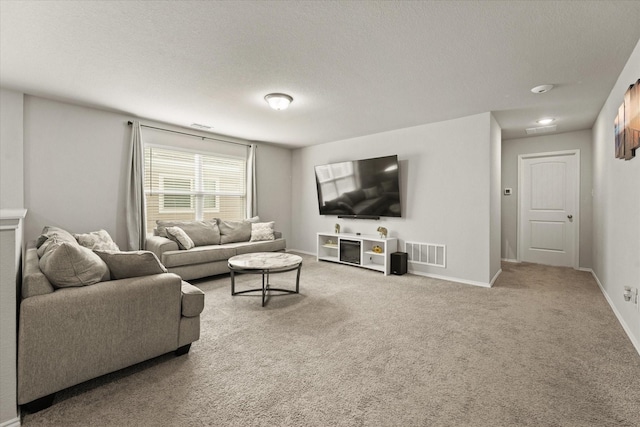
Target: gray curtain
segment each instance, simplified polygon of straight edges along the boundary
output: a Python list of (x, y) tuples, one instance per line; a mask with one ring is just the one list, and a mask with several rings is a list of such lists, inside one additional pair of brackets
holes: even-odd
[(247, 212), (246, 217), (250, 218), (257, 215), (257, 206), (256, 173), (256, 144), (251, 144), (248, 148), (249, 151), (247, 159), (247, 187), (246, 191), (247, 197), (247, 206), (246, 204)]
[(128, 167), (127, 187), (125, 212), (126, 216), (127, 234), (127, 244), (129, 250), (140, 250), (145, 249), (146, 235), (146, 212), (144, 188), (144, 155), (140, 124), (139, 121), (134, 121), (132, 127), (131, 141), (130, 145)]

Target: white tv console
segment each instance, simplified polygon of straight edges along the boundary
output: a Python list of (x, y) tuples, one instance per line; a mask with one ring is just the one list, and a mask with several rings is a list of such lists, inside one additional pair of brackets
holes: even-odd
[[(317, 233), (317, 260), (322, 260), (357, 266), (373, 270), (382, 272), (386, 275), (390, 275), (390, 254), (397, 251), (397, 238), (381, 238), (377, 236), (346, 233)], [(359, 244), (359, 260), (345, 260), (345, 254), (340, 251), (345, 251), (348, 244), (352, 251)], [(382, 253), (373, 252), (373, 246), (378, 246), (382, 248)]]

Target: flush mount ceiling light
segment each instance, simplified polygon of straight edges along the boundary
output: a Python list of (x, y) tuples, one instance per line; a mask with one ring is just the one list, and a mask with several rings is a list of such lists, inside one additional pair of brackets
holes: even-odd
[(531, 89), (531, 92), (538, 94), (545, 93), (551, 90), (554, 86), (550, 84), (545, 84), (547, 85), (543, 85), (537, 86)]
[(286, 94), (280, 93), (272, 93), (265, 96), (266, 101), (272, 109), (277, 110), (283, 110), (288, 108), (289, 104), (293, 101), (292, 97)]
[(545, 118), (543, 119), (537, 120), (536, 124), (537, 123), (541, 125), (547, 125), (555, 121), (555, 118)]

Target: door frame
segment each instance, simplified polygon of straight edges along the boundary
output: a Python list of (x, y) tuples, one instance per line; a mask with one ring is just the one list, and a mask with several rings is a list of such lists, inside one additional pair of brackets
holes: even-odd
[(522, 154), (518, 155), (518, 183), (517, 206), (517, 251), (516, 258), (517, 262), (522, 262), (522, 255), (524, 251), (523, 244), (521, 227), (522, 223), (522, 201), (521, 197), (523, 186), (523, 162), (525, 159), (549, 157), (564, 156), (575, 156), (576, 164), (576, 172), (577, 176), (575, 182), (575, 206), (574, 223), (576, 228), (575, 232), (574, 247), (574, 253), (572, 263), (573, 269), (579, 269), (580, 230), (580, 190), (581, 184), (580, 153), (580, 149), (568, 150), (549, 152)]

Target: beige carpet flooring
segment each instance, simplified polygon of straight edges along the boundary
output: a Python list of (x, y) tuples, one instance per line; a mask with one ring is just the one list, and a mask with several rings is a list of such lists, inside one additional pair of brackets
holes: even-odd
[[(263, 309), (258, 296), (230, 296), (229, 276), (192, 282), (207, 293), (201, 335), (187, 356), (177, 357), (169, 354), (60, 392), (52, 407), (34, 414), (23, 414), (23, 426), (447, 426), (640, 426), (640, 358), (589, 273), (529, 264), (504, 264), (502, 273), (492, 290), (411, 275), (385, 277), (379, 273), (353, 267), (322, 262), (304, 254), (300, 295), (273, 297)], [(271, 276), (275, 285), (285, 286), (294, 281), (294, 272)], [(243, 286), (256, 284), (260, 276), (246, 275), (238, 279)]]

